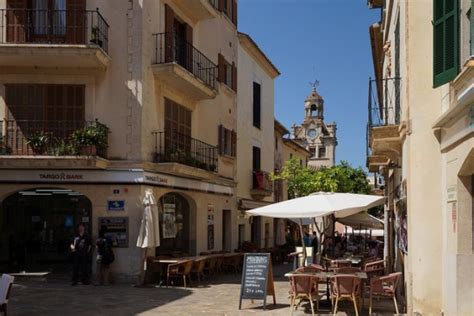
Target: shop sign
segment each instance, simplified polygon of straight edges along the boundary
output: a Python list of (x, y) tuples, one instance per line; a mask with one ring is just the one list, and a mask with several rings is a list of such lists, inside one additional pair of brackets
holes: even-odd
[(457, 201), (457, 186), (455, 185), (450, 185), (452, 186), (448, 186), (447, 191), (447, 202), (453, 202)]
[(107, 210), (110, 211), (125, 211), (125, 200), (108, 200), (108, 204)]

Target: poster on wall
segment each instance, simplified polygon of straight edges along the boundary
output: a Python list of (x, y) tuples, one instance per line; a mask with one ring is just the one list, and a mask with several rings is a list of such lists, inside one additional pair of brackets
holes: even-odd
[(177, 231), (176, 228), (176, 219), (175, 204), (169, 203), (164, 203), (163, 206), (163, 221), (162, 226), (163, 234), (163, 238), (176, 238)]
[(214, 225), (208, 225), (208, 250), (210, 250), (214, 249)]
[(406, 201), (402, 200), (397, 203), (397, 208), (395, 212), (395, 222), (396, 236), (398, 244), (398, 248), (402, 251), (403, 254), (408, 254), (408, 250), (407, 227), (407, 218)]
[(128, 248), (128, 217), (101, 217), (98, 219), (100, 228), (105, 228), (105, 236), (112, 241), (112, 246), (115, 247)]
[(213, 225), (214, 223), (214, 206), (212, 204), (208, 204), (208, 225)]

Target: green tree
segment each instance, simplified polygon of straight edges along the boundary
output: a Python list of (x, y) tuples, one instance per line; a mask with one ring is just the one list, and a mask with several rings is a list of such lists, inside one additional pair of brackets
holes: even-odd
[[(293, 158), (285, 162), (286, 163), (278, 174), (271, 175), (273, 180), (279, 180), (287, 182), (288, 186), (288, 199), (292, 198), (306, 196), (312, 193), (321, 191), (326, 192), (353, 193), (364, 194), (370, 193), (370, 188), (365, 171), (361, 168), (354, 168), (347, 161), (342, 161), (339, 165), (317, 169), (303, 167), (297, 159)], [(333, 225), (334, 220), (333, 216), (325, 216), (320, 223), (315, 222), (315, 226), (319, 234), (318, 252), (321, 254), (321, 245), (324, 239), (325, 234)]]

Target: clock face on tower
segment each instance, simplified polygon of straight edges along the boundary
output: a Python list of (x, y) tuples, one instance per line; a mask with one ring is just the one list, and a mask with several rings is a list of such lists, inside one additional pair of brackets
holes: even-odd
[(307, 136), (312, 139), (316, 138), (317, 137), (317, 133), (316, 129), (312, 128), (307, 131)]

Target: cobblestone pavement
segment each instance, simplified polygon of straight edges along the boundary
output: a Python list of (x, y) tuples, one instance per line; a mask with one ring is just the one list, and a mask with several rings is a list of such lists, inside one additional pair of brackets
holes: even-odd
[[(267, 310), (263, 312), (261, 300), (253, 303), (248, 300), (243, 300), (242, 311), (238, 310), (240, 287), (240, 275), (225, 275), (216, 277), (207, 282), (187, 289), (180, 287), (159, 288), (155, 287), (145, 288), (136, 288), (130, 285), (94, 286), (88, 286), (80, 285), (73, 287), (65, 280), (20, 280), (13, 286), (9, 307), (9, 315), (80, 315), (111, 315), (115, 316), (124, 315), (248, 315), (289, 315), (288, 282), (283, 276), (284, 272), (291, 270), (289, 265), (281, 265), (274, 268), (277, 305), (269, 304)], [(385, 300), (377, 303), (375, 311), (389, 315), (393, 313), (393, 306), (390, 301)], [(341, 315), (353, 315), (353, 310), (349, 302), (343, 302)], [(293, 315), (299, 315), (312, 314), (308, 304), (304, 304)], [(330, 314), (329, 308), (320, 308), (320, 315)], [(365, 308), (362, 315), (368, 315)], [(366, 299), (365, 307), (369, 304)], [(270, 296), (267, 301), (272, 302)]]

